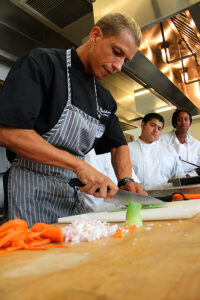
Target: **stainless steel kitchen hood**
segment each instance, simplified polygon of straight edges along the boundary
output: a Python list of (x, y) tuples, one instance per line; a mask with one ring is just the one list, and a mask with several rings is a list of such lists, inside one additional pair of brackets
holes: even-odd
[(116, 1), (110, 0), (100, 0), (93, 3), (94, 18), (95, 22), (104, 15), (108, 13), (117, 12), (123, 13), (133, 17), (137, 21), (143, 31), (147, 27), (148, 27), (172, 16), (183, 10), (184, 10), (199, 2), (195, 0), (139, 0), (114, 0)]
[(140, 81), (143, 86), (147, 88), (151, 88), (157, 92), (160, 95), (165, 98), (166, 102), (172, 103), (175, 107), (179, 108), (183, 108), (190, 111), (192, 115), (198, 114), (198, 108), (178, 89), (159, 69), (153, 64), (151, 62), (142, 52), (138, 51), (135, 56), (130, 63), (126, 64), (123, 68), (123, 72), (131, 77), (136, 80)]

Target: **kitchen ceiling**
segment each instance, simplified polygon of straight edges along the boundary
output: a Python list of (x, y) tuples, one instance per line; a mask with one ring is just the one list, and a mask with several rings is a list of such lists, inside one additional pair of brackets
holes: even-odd
[(74, 0), (70, 1), (62, 0), (52, 0), (54, 1), (46, 0), (11, 0), (9, 1), (32, 16), (62, 36), (73, 42), (73, 43), (77, 45), (81, 44), (83, 38), (88, 34), (89, 30), (94, 24), (93, 13), (92, 1), (88, 0)]

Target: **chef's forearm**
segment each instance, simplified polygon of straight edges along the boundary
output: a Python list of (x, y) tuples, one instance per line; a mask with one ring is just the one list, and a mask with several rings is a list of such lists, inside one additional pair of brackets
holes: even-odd
[(43, 164), (50, 165), (63, 168), (68, 169), (75, 172), (79, 168), (83, 161), (75, 157), (66, 151), (61, 150), (53, 146), (49, 143), (33, 130), (22, 129), (5, 126), (1, 125), (0, 128), (0, 145), (5, 147), (11, 150), (20, 156), (26, 159)]
[(119, 147), (111, 149), (112, 163), (113, 167), (115, 171), (116, 176), (118, 180), (119, 181), (124, 178), (127, 177), (132, 178), (132, 168), (130, 158), (130, 154), (129, 149), (127, 145), (124, 145)]

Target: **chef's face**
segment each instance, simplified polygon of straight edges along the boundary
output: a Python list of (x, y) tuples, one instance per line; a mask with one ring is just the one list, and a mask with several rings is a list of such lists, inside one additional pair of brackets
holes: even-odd
[(163, 128), (163, 123), (161, 122), (157, 119), (153, 118), (145, 124), (143, 121), (141, 125), (142, 130), (141, 137), (140, 135), (141, 140), (145, 142), (146, 143), (151, 143), (159, 139), (161, 133)]
[(98, 79), (104, 78), (118, 71), (120, 71), (124, 62), (129, 62), (135, 54), (138, 48), (135, 43), (134, 39), (126, 29), (123, 29), (119, 35), (117, 36), (104, 37), (102, 32), (99, 27), (94, 27), (90, 34), (90, 42), (91, 46), (88, 57), (88, 65), (85, 72), (93, 73)]
[(186, 133), (188, 130), (190, 126), (190, 118), (187, 112), (180, 112), (178, 115), (176, 123), (176, 130), (181, 133)]

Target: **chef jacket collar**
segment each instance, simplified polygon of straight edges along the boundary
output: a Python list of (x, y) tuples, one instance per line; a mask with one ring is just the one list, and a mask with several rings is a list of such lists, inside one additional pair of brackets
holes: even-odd
[(72, 61), (73, 65), (72, 68), (74, 67), (80, 70), (86, 74), (84, 75), (87, 75), (88, 77), (92, 77), (94, 76), (93, 74), (89, 74), (85, 73), (85, 68), (84, 65), (78, 55), (76, 49), (78, 48), (76, 47), (72, 47), (71, 52)]
[(141, 144), (146, 145), (151, 145), (156, 143), (157, 142), (159, 141), (157, 140), (156, 140), (150, 143), (145, 143), (144, 140), (143, 142), (139, 136), (138, 139), (135, 141), (137, 141)]
[[(192, 137), (190, 133), (188, 132), (187, 131), (186, 140), (186, 144), (190, 143), (192, 139)], [(177, 138), (175, 133), (176, 129), (171, 130), (174, 132), (174, 136)]]
[(77, 47), (72, 47), (71, 52), (72, 63), (74, 64), (71, 66), (81, 70), (82, 71), (86, 70), (85, 69), (84, 66), (77, 53), (76, 50)]

